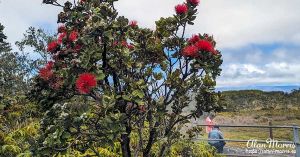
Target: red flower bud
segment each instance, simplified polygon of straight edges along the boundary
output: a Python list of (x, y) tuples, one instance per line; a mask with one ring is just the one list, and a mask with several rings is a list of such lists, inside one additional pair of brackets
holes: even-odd
[(130, 21), (129, 24), (130, 27), (137, 27), (138, 25), (137, 26), (137, 21), (133, 20), (134, 21)]
[(177, 14), (185, 14), (188, 10), (188, 8), (186, 4), (179, 4), (175, 6), (175, 10)]
[(198, 6), (200, 2), (200, 0), (187, 0), (187, 2), (195, 6)]
[(83, 45), (76, 44), (74, 48), (75, 51), (78, 52), (81, 50), (82, 46)]
[(116, 47), (118, 45), (118, 41), (114, 41), (112, 44), (113, 47)]

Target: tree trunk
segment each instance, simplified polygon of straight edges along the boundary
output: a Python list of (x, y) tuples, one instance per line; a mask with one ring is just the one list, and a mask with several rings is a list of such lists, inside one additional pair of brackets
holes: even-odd
[(131, 157), (130, 143), (130, 139), (131, 127), (127, 125), (126, 128), (126, 134), (121, 134), (121, 140), (122, 156), (125, 157)]
[(153, 145), (155, 136), (156, 130), (154, 127), (150, 132), (150, 137), (149, 135), (148, 143), (144, 151), (143, 152), (143, 157), (150, 157), (150, 152), (152, 145)]
[(166, 146), (167, 148), (166, 144), (167, 145), (165, 142), (162, 146), (161, 151), (160, 149), (159, 157), (164, 157), (166, 152)]
[(125, 157), (131, 157), (130, 144), (130, 139), (129, 134), (122, 134), (121, 137), (121, 142), (122, 156)]

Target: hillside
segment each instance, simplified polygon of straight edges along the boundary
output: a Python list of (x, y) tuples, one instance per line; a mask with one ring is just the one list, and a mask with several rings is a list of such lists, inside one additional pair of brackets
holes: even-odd
[(286, 93), (281, 91), (273, 91), (269, 92), (258, 90), (242, 90), (238, 91), (223, 91), (222, 94), (224, 100), (222, 105), (226, 106), (226, 110), (229, 111), (234, 111), (245, 110), (252, 109), (250, 110), (272, 109), (299, 109), (300, 107), (300, 90), (294, 90), (290, 93)]

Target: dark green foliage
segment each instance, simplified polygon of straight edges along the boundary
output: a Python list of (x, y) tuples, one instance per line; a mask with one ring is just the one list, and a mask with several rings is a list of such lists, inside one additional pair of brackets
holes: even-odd
[(7, 37), (4, 33), (3, 30), (4, 32), (4, 27), (0, 22), (0, 54), (4, 52), (8, 52), (11, 51), (11, 48), (9, 43), (7, 42), (6, 41)]
[(13, 95), (19, 93), (24, 93), (27, 89), (28, 91), (28, 84), (26, 77), (27, 77), (29, 73), (30, 67), (28, 64), (26, 55), (17, 53), (18, 52), (12, 52), (10, 45), (10, 44), (5, 41), (7, 37), (3, 34), (3, 30), (4, 28), (5, 27), (0, 24), (0, 97), (4, 98), (5, 97), (9, 95)]
[[(45, 44), (50, 37), (46, 35), (43, 31), (39, 30), (36, 31), (34, 28), (30, 28), (24, 36), (24, 38), (21, 42), (17, 42), (17, 46), (20, 48), (21, 52), (13, 52), (10, 47), (9, 43), (5, 41), (6, 37), (2, 32), (4, 27), (0, 24), (0, 36), (1, 40), (0, 47), (0, 111), (4, 110), (5, 111), (9, 110), (12, 105), (14, 101), (22, 103), (23, 98), (19, 99), (18, 97), (25, 97), (25, 94), (30, 90), (32, 83), (32, 77), (34, 73), (36, 73), (40, 65), (46, 63), (44, 61), (47, 57), (44, 52)], [(36, 60), (30, 59), (29, 54), (33, 54), (36, 53), (40, 54), (44, 59), (34, 59)], [(30, 47), (34, 48), (34, 52), (24, 52), (26, 46), (30, 46)]]

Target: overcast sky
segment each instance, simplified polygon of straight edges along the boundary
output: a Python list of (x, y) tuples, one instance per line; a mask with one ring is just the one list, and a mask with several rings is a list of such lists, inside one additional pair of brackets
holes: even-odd
[[(300, 85), (300, 4), (300, 0), (201, 0), (198, 16), (194, 26), (190, 26), (187, 30), (188, 36), (197, 33), (204, 33), (213, 34), (218, 44), (216, 47), (222, 51), (224, 62), (222, 66), (223, 71), (221, 76), (218, 80), (218, 87), (235, 86), (262, 85)], [(56, 20), (60, 8), (42, 4), (42, 0), (0, 0), (0, 22), (6, 27), (5, 32), (8, 38), (11, 43), (21, 39), (22, 35), (29, 26), (40, 27), (51, 33), (55, 32), (57, 27)], [(116, 4), (119, 14), (138, 21), (141, 26), (154, 28), (155, 24), (154, 21), (158, 20), (161, 16), (166, 17), (174, 14), (174, 5), (184, 2), (181, 0), (120, 0)]]

